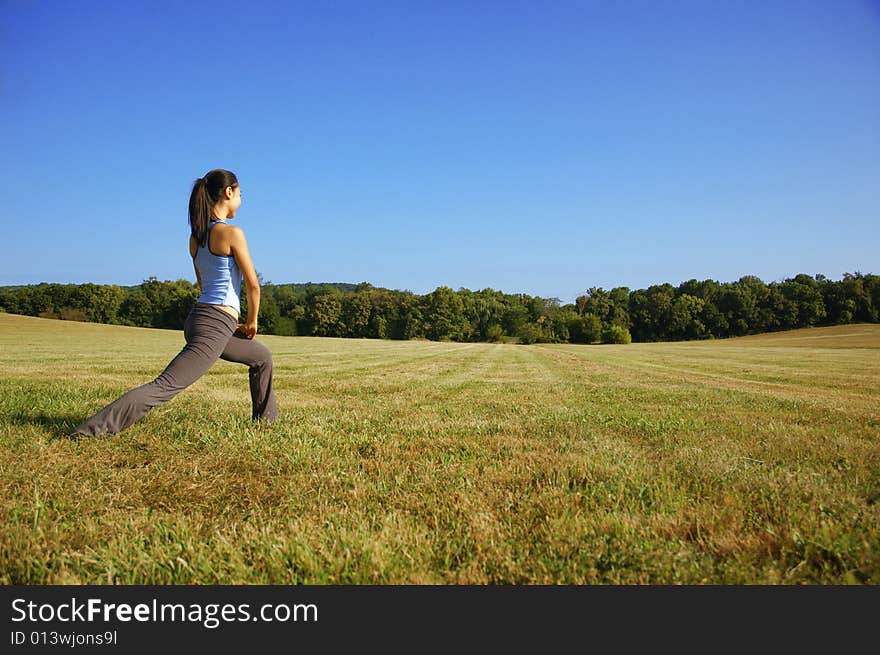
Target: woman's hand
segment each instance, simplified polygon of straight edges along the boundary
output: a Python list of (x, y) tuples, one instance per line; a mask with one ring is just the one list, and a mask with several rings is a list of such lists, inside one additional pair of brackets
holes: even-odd
[(244, 335), (247, 339), (253, 339), (257, 332), (257, 321), (255, 320), (253, 321), (249, 321), (245, 324), (239, 324), (236, 328), (235, 333)]

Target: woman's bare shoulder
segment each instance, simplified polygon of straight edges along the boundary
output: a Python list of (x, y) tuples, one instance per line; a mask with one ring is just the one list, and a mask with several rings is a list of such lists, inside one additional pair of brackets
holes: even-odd
[(218, 224), (222, 240), (226, 243), (233, 243), (241, 240), (244, 236), (244, 232), (241, 227), (236, 225), (224, 224)]
[(227, 256), (232, 253), (232, 249), (236, 247), (243, 237), (243, 231), (237, 226), (231, 225), (224, 223), (217, 223), (211, 231), (217, 235), (212, 238), (211, 245), (211, 249), (213, 253), (218, 255)]
[(212, 229), (220, 234), (227, 233), (231, 233), (235, 231), (241, 231), (241, 228), (239, 226), (230, 224), (225, 222), (217, 222)]

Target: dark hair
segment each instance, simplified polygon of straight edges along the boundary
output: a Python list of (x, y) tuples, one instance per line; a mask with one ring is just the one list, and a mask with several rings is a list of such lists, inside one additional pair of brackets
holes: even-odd
[(202, 178), (197, 179), (193, 186), (189, 202), (189, 223), (192, 234), (199, 245), (206, 245), (205, 243), (209, 221), (213, 218), (212, 212), (213, 206), (223, 194), (226, 188), (230, 186), (234, 188), (238, 186), (238, 182), (234, 173), (223, 169), (213, 169)]

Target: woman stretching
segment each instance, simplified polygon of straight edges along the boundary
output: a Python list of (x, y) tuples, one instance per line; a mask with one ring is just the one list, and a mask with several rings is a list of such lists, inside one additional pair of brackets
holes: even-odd
[[(153, 381), (131, 390), (80, 424), (73, 436), (118, 433), (145, 415), (149, 410), (170, 400), (205, 374), (218, 358), (248, 365), (253, 419), (274, 422), (277, 418), (276, 397), (273, 388), (273, 367), (270, 350), (255, 340), (260, 299), (260, 288), (243, 231), (239, 227), (229, 225), (241, 203), (241, 192), (236, 176), (230, 171), (216, 168), (194, 183), (189, 202), (189, 222), (191, 231), (189, 249), (201, 294), (184, 323), (185, 347)], [(248, 314), (246, 324), (238, 324), (242, 272), (247, 286)]]

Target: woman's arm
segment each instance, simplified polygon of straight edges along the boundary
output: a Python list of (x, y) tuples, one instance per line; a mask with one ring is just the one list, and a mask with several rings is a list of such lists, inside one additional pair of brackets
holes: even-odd
[(231, 226), (230, 233), (230, 248), (237, 264), (242, 273), (246, 287), (248, 306), (248, 314), (245, 326), (245, 335), (252, 340), (257, 331), (257, 323), (260, 301), (260, 289), (257, 275), (252, 262), (244, 233), (238, 226)]

